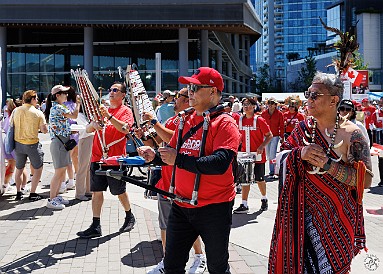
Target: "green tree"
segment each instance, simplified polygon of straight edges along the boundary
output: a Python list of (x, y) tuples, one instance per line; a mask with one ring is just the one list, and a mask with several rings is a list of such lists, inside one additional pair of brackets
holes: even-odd
[(354, 69), (357, 70), (367, 70), (369, 65), (368, 63), (365, 64), (362, 56), (359, 51), (355, 51), (353, 54), (354, 56), (353, 61), (354, 65)]
[(264, 92), (270, 92), (271, 88), (271, 81), (269, 65), (267, 64), (266, 64), (259, 68), (259, 69), (256, 74), (256, 90), (258, 94), (262, 94)]
[(301, 92), (307, 90), (311, 84), (317, 70), (316, 67), (316, 61), (314, 57), (309, 56), (305, 58), (304, 66), (303, 66), (298, 74), (299, 74), (298, 80), (300, 83), (299, 90), (296, 90)]

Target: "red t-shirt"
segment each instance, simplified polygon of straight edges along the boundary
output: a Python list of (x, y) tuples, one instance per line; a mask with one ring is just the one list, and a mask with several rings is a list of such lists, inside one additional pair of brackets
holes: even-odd
[[(169, 191), (172, 174), (173, 166), (168, 166), (164, 165), (166, 166), (162, 166), (161, 174), (161, 178), (158, 182), (156, 186), (158, 188), (167, 191)], [(177, 115), (168, 119), (165, 124), (165, 127), (171, 130), (175, 131), (179, 123), (179, 119), (178, 115)]]
[[(105, 138), (105, 145), (111, 144), (111, 143), (124, 137), (126, 135), (120, 132), (114, 127), (110, 121), (107, 121), (105, 125), (105, 134), (103, 134), (103, 129), (98, 132), (99, 134), (96, 133), (93, 141), (91, 162), (99, 162), (103, 155), (103, 153), (99, 137), (100, 134), (101, 139)], [(134, 124), (133, 114), (130, 108), (122, 104), (120, 107), (114, 109), (110, 108), (108, 110), (110, 114), (114, 116), (114, 118), (128, 124), (130, 128)], [(121, 141), (109, 147), (108, 157), (113, 156), (122, 156), (126, 154), (126, 139), (122, 139)]]
[(383, 112), (379, 110), (380, 111), (376, 111), (372, 113), (371, 118), (372, 123), (378, 128), (383, 128)]
[[(250, 151), (252, 152), (256, 152), (258, 147), (264, 142), (265, 135), (270, 132), (270, 128), (268, 124), (266, 123), (265, 119), (260, 116), (257, 116), (256, 121), (256, 129), (254, 130), (250, 130)], [(246, 152), (246, 137), (245, 130), (241, 129), (240, 125), (239, 124), (241, 136), (241, 150), (242, 152)], [(242, 126), (245, 127), (253, 127), (254, 123), (254, 117), (250, 118), (243, 116), (242, 121)], [(262, 160), (257, 162), (258, 163), (265, 163), (266, 161), (266, 157), (265, 148), (262, 153)]]
[(264, 118), (266, 122), (269, 126), (272, 133), (274, 137), (279, 136), (282, 138), (283, 138), (284, 130), (284, 122), (283, 115), (279, 110), (275, 109), (272, 115), (270, 115), (268, 110), (267, 109), (262, 112), (261, 117)]
[(305, 119), (304, 115), (298, 112), (292, 113), (289, 111), (283, 113), (284, 123), (286, 127), (285, 128), (285, 132), (287, 133), (291, 133), (292, 131), (299, 122)]
[[(223, 175), (210, 175), (202, 174), (198, 194), (198, 203), (197, 207), (201, 207), (207, 205), (231, 201), (235, 198), (234, 181), (231, 164)], [(228, 149), (237, 153), (240, 137), (238, 128), (233, 118), (226, 114), (222, 114), (210, 121), (206, 142), (204, 155), (211, 155), (215, 150), (222, 149)], [(175, 181), (175, 193), (183, 197), (190, 199), (193, 191), (196, 174), (180, 168), (176, 168)], [(179, 152), (191, 156), (198, 157), (202, 136), (203, 130), (201, 126), (194, 135), (184, 142)], [(197, 125), (203, 121), (203, 117), (193, 113), (187, 117), (184, 125), (183, 136), (190, 130), (190, 128)], [(175, 148), (178, 136), (178, 127), (170, 142), (170, 146)], [(196, 208), (189, 204), (176, 202), (180, 206), (190, 208)]]
[(376, 108), (372, 106), (368, 106), (363, 108), (363, 112), (365, 113), (365, 124), (366, 128), (369, 128), (369, 124), (373, 122), (372, 120), (372, 116), (373, 116), (376, 110)]

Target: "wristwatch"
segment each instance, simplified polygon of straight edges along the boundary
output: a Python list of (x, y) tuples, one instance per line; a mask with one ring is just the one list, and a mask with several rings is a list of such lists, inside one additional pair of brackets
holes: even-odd
[(328, 171), (330, 168), (331, 162), (332, 164), (332, 160), (330, 157), (328, 160), (324, 165), (322, 169), (325, 171)]
[(150, 122), (153, 127), (158, 121), (157, 119), (152, 119)]

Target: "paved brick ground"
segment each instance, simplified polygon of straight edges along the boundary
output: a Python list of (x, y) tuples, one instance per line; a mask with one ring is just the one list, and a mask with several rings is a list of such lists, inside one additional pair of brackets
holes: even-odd
[[(70, 205), (61, 211), (54, 211), (45, 207), (46, 200), (36, 202), (22, 201), (14, 201), (14, 191), (0, 197), (0, 272), (13, 273), (82, 273), (145, 273), (162, 259), (162, 249), (160, 241), (160, 232), (158, 228), (156, 201), (143, 199), (143, 189), (129, 184), (128, 191), (137, 223), (134, 229), (129, 233), (116, 233), (124, 220), (124, 213), (117, 199), (108, 193), (105, 196), (101, 222), (104, 235), (98, 239), (84, 240), (76, 238), (76, 232), (88, 227), (91, 221), (91, 202), (79, 202), (74, 199), (74, 189), (63, 195), (70, 200)], [(246, 215), (234, 215), (230, 243), (230, 262), (232, 273), (267, 273), (267, 257), (277, 204), (277, 182), (269, 182), (267, 185), (269, 201), (269, 210), (265, 212), (258, 211), (260, 204), (260, 195), (256, 186), (252, 187), (249, 201), (250, 213)], [(376, 211), (365, 212), (365, 221), (369, 253), (377, 256), (382, 264), (383, 258), (383, 188), (375, 186), (380, 180), (377, 174), (371, 189), (365, 192), (364, 204), (366, 209)], [(46, 186), (54, 174), (49, 153), (49, 142), (44, 135), (43, 145), (46, 152), (44, 169), (41, 186), (37, 191), (48, 195), (49, 190)], [(383, 273), (381, 264), (375, 272), (368, 271), (364, 265), (364, 260), (369, 259), (365, 253), (355, 259), (352, 268), (352, 273)], [(240, 195), (236, 196), (236, 207), (240, 202)], [(378, 160), (374, 157), (374, 172)]]

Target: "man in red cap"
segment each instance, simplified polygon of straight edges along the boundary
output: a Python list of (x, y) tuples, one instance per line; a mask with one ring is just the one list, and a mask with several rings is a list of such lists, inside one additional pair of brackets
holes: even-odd
[[(201, 147), (203, 143), (202, 135), (204, 128), (198, 126), (204, 119), (203, 113), (217, 106), (221, 98), (221, 94), (224, 88), (223, 80), (219, 72), (214, 69), (206, 67), (200, 67), (192, 77), (179, 77), (179, 82), (188, 86), (189, 105), (196, 111), (185, 117), (183, 133), (183, 143), (178, 152), (175, 148), (179, 134), (174, 134), (169, 143), (169, 147), (159, 148), (161, 160), (168, 165), (176, 165), (175, 172), (175, 194), (190, 199), (194, 196), (194, 185), (196, 177), (200, 175), (200, 183), (198, 191), (198, 205), (177, 202), (173, 202), (169, 216), (166, 234), (166, 248), (164, 261), (165, 273), (185, 273), (185, 266), (193, 243), (200, 234), (205, 246), (207, 261), (208, 273), (230, 273), (228, 261), (229, 256), (228, 247), (232, 218), (233, 201), (235, 197), (234, 179), (231, 164), (239, 146), (240, 134), (235, 121), (232, 117), (226, 114), (216, 115), (211, 115), (207, 134), (205, 147)], [(152, 149), (143, 154), (147, 162), (158, 158)], [(175, 132), (178, 133), (178, 125)], [(200, 151), (204, 153), (200, 157)]]
[(372, 141), (371, 126), (373, 123), (372, 119), (372, 115), (375, 113), (376, 109), (374, 106), (370, 105), (368, 98), (363, 98), (362, 101), (363, 111), (365, 115), (365, 126), (367, 130), (368, 135), (370, 140), (370, 148), (372, 145)]

